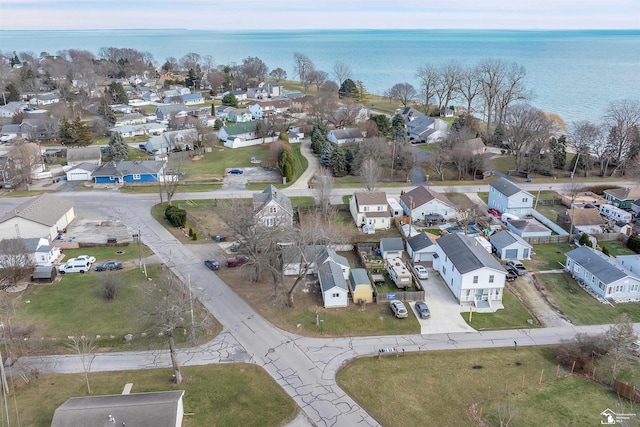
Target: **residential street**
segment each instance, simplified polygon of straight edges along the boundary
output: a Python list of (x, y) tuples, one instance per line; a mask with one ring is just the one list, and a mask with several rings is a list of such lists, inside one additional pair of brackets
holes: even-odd
[[(117, 190), (71, 191), (61, 190), (57, 194), (73, 201), (78, 215), (120, 220), (132, 230), (140, 230), (142, 241), (154, 251), (158, 257), (186, 282), (188, 277), (193, 286), (193, 291), (208, 309), (224, 326), (223, 332), (211, 342), (195, 348), (182, 350), (179, 357), (183, 365), (200, 365), (212, 363), (247, 362), (262, 366), (296, 401), (308, 419), (304, 421), (299, 418), (290, 425), (345, 426), (374, 426), (379, 424), (338, 387), (335, 381), (335, 373), (345, 362), (356, 357), (377, 354), (380, 349), (395, 349), (399, 352), (406, 351), (423, 351), (512, 346), (515, 339), (519, 345), (534, 345), (557, 344), (562, 340), (571, 338), (578, 332), (603, 332), (608, 326), (575, 327), (571, 326), (526, 330), (512, 330), (485, 332), (459, 332), (443, 334), (338, 338), (306, 338), (280, 330), (259, 315), (214, 274), (203, 266), (201, 258), (193, 252), (190, 246), (183, 245), (151, 217), (150, 210), (159, 197), (155, 194), (120, 194)], [(92, 359), (91, 371), (135, 370), (170, 366), (168, 351), (96, 354)], [(45, 373), (69, 373), (82, 371), (79, 356), (20, 357), (16, 366), (29, 366)], [(252, 191), (231, 191), (219, 190), (214, 192), (177, 194), (175, 199), (202, 199), (240, 197), (251, 197)], [(284, 191), (290, 196), (313, 195), (306, 185), (297, 184)], [(456, 186), (456, 191), (470, 193), (489, 190), (487, 185)], [(0, 215), (26, 199), (1, 199)], [(533, 183), (521, 185), (526, 190), (559, 189), (565, 184), (546, 184), (541, 187)], [(352, 194), (354, 189), (335, 189), (333, 199), (340, 203), (342, 194)], [(388, 195), (399, 195), (401, 188), (392, 188)], [(640, 334), (640, 324), (635, 324), (636, 331)], [(445, 188), (433, 187), (437, 192)], [(616, 185), (630, 185), (625, 182)], [(303, 175), (305, 184), (308, 177)]]

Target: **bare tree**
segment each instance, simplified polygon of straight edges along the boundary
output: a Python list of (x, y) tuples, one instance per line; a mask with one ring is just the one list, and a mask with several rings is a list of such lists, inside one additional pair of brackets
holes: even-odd
[(299, 52), (294, 52), (294, 71), (297, 75), (303, 87), (305, 94), (308, 89), (311, 83), (309, 79), (311, 75), (311, 73), (315, 68), (314, 64), (309, 57)]
[(397, 146), (395, 152), (395, 168), (405, 174), (405, 181), (410, 183), (410, 175), (412, 170), (417, 163), (416, 157), (411, 145), (407, 142), (396, 143)]
[(547, 148), (545, 146), (556, 131), (555, 122), (549, 119), (544, 112), (527, 104), (516, 104), (509, 107), (506, 118), (507, 130), (506, 139), (515, 161), (516, 170), (522, 170), (523, 161), (527, 153), (539, 153)]
[(512, 401), (501, 401), (498, 405), (497, 409), (500, 422), (500, 427), (509, 427), (510, 424), (516, 416), (518, 412), (518, 408), (516, 403)]
[(313, 188), (317, 205), (320, 207), (321, 214), (326, 218), (330, 211), (331, 197), (335, 181), (330, 169), (322, 167), (315, 178), (315, 183)]
[(17, 282), (31, 272), (35, 266), (35, 262), (32, 255), (29, 252), (23, 240), (18, 237), (13, 239), (6, 239), (0, 240), (0, 275), (8, 278), (14, 286)]
[(382, 174), (382, 169), (378, 164), (375, 159), (370, 157), (363, 160), (359, 168), (358, 173), (361, 182), (366, 190), (371, 192), (375, 191), (377, 185), (381, 178)]
[(400, 101), (405, 108), (409, 103), (415, 100), (417, 93), (415, 89), (411, 84), (407, 83), (396, 83), (389, 91), (389, 97), (396, 100)]
[(600, 163), (600, 171), (603, 176), (603, 169), (606, 163), (604, 157), (607, 153), (606, 148), (606, 141), (604, 133), (601, 127), (594, 124), (588, 121), (581, 121), (572, 123), (568, 137), (568, 142), (574, 149), (576, 153), (580, 153), (582, 156), (589, 157), (593, 154)]
[(425, 163), (425, 167), (426, 167), (434, 171), (439, 177), (441, 181), (444, 181), (444, 174), (450, 161), (449, 158), (449, 153), (440, 147), (439, 149), (435, 150)]
[(615, 322), (605, 334), (605, 338), (610, 342), (610, 347), (607, 356), (610, 360), (611, 364), (611, 383), (613, 383), (617, 376), (620, 369), (624, 363), (631, 359), (631, 344), (638, 338), (634, 330), (632, 321), (627, 314), (623, 315), (615, 319)]
[(571, 208), (576, 198), (581, 192), (585, 191), (584, 185), (580, 182), (569, 181), (562, 186), (562, 192), (568, 196), (570, 200), (569, 208)]
[(429, 111), (432, 99), (435, 95), (435, 90), (438, 79), (439, 73), (438, 69), (431, 64), (425, 64), (418, 69), (416, 76), (419, 79), (421, 88), (421, 92), (419, 97), (425, 109), (426, 114), (429, 115)]
[(81, 336), (71, 336), (67, 345), (68, 348), (79, 356), (81, 363), (83, 376), (85, 380), (88, 394), (91, 395), (92, 391), (90, 386), (89, 375), (91, 368), (91, 364), (94, 356), (95, 346), (92, 340), (83, 335)]
[(452, 60), (442, 66), (439, 73), (435, 88), (436, 95), (438, 96), (438, 108), (439, 110), (447, 108), (450, 101), (455, 95), (457, 93), (462, 70), (460, 65), (455, 61)]
[(269, 75), (272, 79), (278, 83), (281, 80), (286, 80), (287, 78), (287, 72), (283, 69), (279, 67), (270, 72)]
[(610, 129), (608, 141), (608, 151), (610, 154), (608, 160), (615, 164), (615, 169), (611, 172), (611, 176), (618, 172), (624, 174), (627, 164), (631, 162), (638, 154), (640, 150), (640, 101), (634, 100), (621, 100), (610, 104), (605, 115), (605, 119), (610, 123)]
[(341, 86), (343, 82), (347, 79), (351, 77), (352, 71), (350, 66), (340, 61), (336, 61), (333, 68), (333, 74), (336, 79), (338, 86)]
[(480, 62), (478, 65), (479, 78), (481, 83), (482, 91), (482, 95), (485, 103), (487, 120), (487, 125), (486, 132), (488, 135), (491, 131), (491, 128), (494, 108), (498, 102), (498, 98), (502, 90), (503, 85), (503, 81), (505, 77), (505, 65), (501, 60), (489, 58)]
[(197, 53), (189, 52), (180, 59), (179, 62), (180, 67), (185, 71), (192, 69), (194, 70), (200, 66), (201, 56)]
[(35, 170), (37, 166), (42, 164), (42, 155), (38, 144), (24, 141), (20, 141), (13, 144), (10, 148), (10, 154), (15, 164), (17, 173), (16, 178), (19, 182), (17, 183), (31, 183), (32, 179), (32, 174)]
[(479, 78), (479, 72), (478, 67), (464, 67), (460, 75), (459, 90), (460, 95), (467, 103), (466, 109), (468, 115), (471, 115), (473, 111), (473, 105), (474, 101), (482, 92), (482, 84)]
[(524, 85), (524, 80), (526, 76), (526, 70), (523, 66), (516, 63), (512, 63), (505, 68), (505, 74), (502, 83), (502, 88), (497, 98), (498, 102), (497, 108), (499, 109), (498, 114), (498, 124), (504, 124), (507, 111), (509, 106), (515, 102), (527, 100), (530, 96)]

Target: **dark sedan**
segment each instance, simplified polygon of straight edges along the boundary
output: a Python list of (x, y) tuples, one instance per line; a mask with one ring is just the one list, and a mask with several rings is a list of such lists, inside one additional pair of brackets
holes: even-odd
[(208, 259), (204, 261), (204, 265), (208, 268), (213, 271), (219, 270), (220, 266), (219, 262), (217, 260), (213, 259)]
[(108, 261), (103, 263), (97, 264), (95, 266), (95, 271), (102, 271), (119, 270), (123, 268), (123, 263), (118, 261)]
[(232, 169), (227, 172), (230, 174), (243, 174), (243, 170), (241, 169)]
[(420, 318), (430, 318), (431, 314), (429, 309), (426, 303), (422, 302), (416, 302), (415, 307), (415, 309)]

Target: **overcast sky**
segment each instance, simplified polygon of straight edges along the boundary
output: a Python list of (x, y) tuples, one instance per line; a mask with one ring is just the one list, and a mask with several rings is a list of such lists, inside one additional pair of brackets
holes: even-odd
[(174, 28), (220, 30), (283, 29), (415, 29), (636, 29), (640, 28), (640, 0), (445, 0), (434, 6), (430, 0), (379, 1), (373, 0), (125, 0), (0, 0), (0, 28), (4, 30)]

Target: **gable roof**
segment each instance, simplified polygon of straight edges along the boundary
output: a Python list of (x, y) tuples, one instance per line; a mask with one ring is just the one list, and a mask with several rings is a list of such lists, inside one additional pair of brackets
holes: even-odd
[[(285, 246), (282, 251), (284, 264), (296, 264), (302, 262), (302, 255), (299, 247), (295, 246)], [(305, 259), (308, 261), (306, 262), (315, 261), (320, 258), (321, 253), (325, 250), (325, 247), (321, 245), (309, 245), (303, 248)]]
[(101, 159), (101, 150), (99, 146), (88, 146), (86, 147), (69, 147), (67, 150), (67, 162), (71, 161), (75, 162), (87, 160), (97, 159)]
[(485, 267), (497, 270), (504, 270), (500, 263), (478, 243), (475, 239), (465, 235), (456, 233), (450, 233), (442, 236), (435, 242), (448, 257), (458, 271), (462, 274), (470, 272)]
[(386, 205), (387, 203), (386, 192), (355, 192), (354, 196), (356, 200), (356, 204), (359, 206), (372, 205)]
[(249, 121), (247, 122), (239, 122), (227, 125), (226, 124), (223, 128), (229, 137), (231, 137), (248, 133), (255, 132), (256, 130), (258, 121)]
[(78, 397), (71, 398), (57, 408), (54, 414), (51, 427), (76, 427), (108, 425), (109, 415), (114, 419), (113, 425), (123, 425), (141, 427), (176, 427), (176, 420), (183, 415), (178, 413), (178, 403), (184, 394), (183, 390), (98, 396)]
[(628, 276), (633, 276), (638, 278), (638, 275), (631, 272), (616, 263), (614, 258), (610, 258), (602, 253), (587, 246), (581, 246), (565, 254), (565, 255), (594, 275), (597, 279), (605, 284), (609, 284)]
[(393, 237), (389, 238), (380, 238), (380, 249), (386, 251), (400, 251), (404, 250), (403, 240), (399, 237)]
[(503, 248), (508, 246), (514, 243), (519, 243), (519, 244), (528, 248), (532, 248), (532, 246), (520, 237), (514, 233), (508, 230), (505, 230), (492, 234), (489, 239), (491, 243), (498, 247)]
[(355, 269), (351, 269), (349, 276), (349, 280), (352, 288), (354, 288), (360, 285), (371, 285), (368, 274), (366, 269), (362, 268), (357, 268)]
[(342, 273), (340, 266), (332, 262), (327, 262), (318, 266), (318, 278), (320, 283), (321, 289), (323, 293), (337, 287), (345, 291), (349, 291), (347, 285)]
[(594, 225), (600, 225), (604, 223), (604, 221), (598, 210), (593, 208), (581, 208), (575, 209), (567, 210), (558, 214), (558, 219), (562, 221), (569, 222), (573, 222), (574, 228), (575, 226)]
[(270, 202), (274, 201), (284, 209), (287, 213), (291, 215), (293, 214), (292, 205), (290, 199), (281, 191), (272, 185), (269, 185), (262, 193), (253, 194), (253, 199), (254, 211), (259, 211)]
[(46, 225), (50, 227), (55, 225), (58, 220), (65, 215), (69, 210), (73, 208), (73, 203), (66, 199), (50, 195), (46, 193), (32, 200), (29, 200), (21, 204), (14, 209), (8, 212), (0, 219), (0, 224), (10, 219), (17, 217), (29, 220), (38, 223)]
[(405, 206), (410, 207), (410, 209), (414, 209), (423, 205), (433, 200), (437, 200), (453, 208), (454, 206), (452, 202), (445, 196), (426, 186), (419, 186), (402, 195), (400, 199), (404, 202)]
[(334, 129), (329, 132), (331, 134), (338, 140), (349, 139), (362, 139), (364, 138), (361, 131), (356, 128), (346, 128), (342, 129)]
[(522, 232), (550, 232), (552, 231), (534, 218), (526, 218), (528, 219), (509, 220), (509, 224), (518, 230)]
[(636, 186), (631, 188), (615, 188), (606, 190), (603, 192), (612, 196), (621, 201), (626, 200), (634, 200), (640, 198), (640, 187)]
[(524, 192), (530, 195), (531, 194), (521, 189), (516, 185), (514, 183), (503, 177), (502, 177), (497, 180), (491, 183), (490, 182), (490, 187), (495, 188), (499, 192), (507, 197), (514, 195), (520, 192)]
[(92, 177), (105, 176), (116, 176), (121, 177), (135, 174), (146, 175), (150, 174), (153, 175), (157, 174), (162, 170), (166, 163), (162, 161), (145, 160), (141, 161), (111, 161), (101, 166), (92, 173)]
[(347, 259), (342, 256), (337, 254), (335, 250), (331, 248), (326, 248), (324, 254), (321, 255), (319, 259), (319, 263), (326, 263), (327, 260), (331, 260), (332, 262), (341, 266), (349, 267), (349, 263)]
[(426, 233), (422, 232), (423, 233), (418, 234), (407, 239), (407, 245), (411, 247), (414, 252), (416, 252), (428, 247), (434, 245), (433, 241), (430, 238)]

